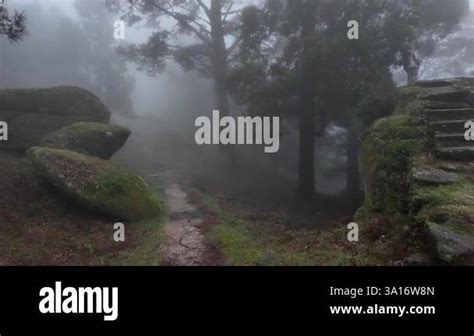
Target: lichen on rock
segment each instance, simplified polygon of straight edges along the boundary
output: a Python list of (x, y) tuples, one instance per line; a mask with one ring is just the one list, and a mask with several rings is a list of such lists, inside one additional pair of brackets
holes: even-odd
[(103, 159), (109, 159), (123, 146), (131, 134), (130, 130), (124, 127), (90, 122), (80, 122), (63, 128), (47, 136), (42, 140), (40, 145), (43, 147), (72, 150), (84, 154), (99, 157)]
[(138, 221), (158, 215), (161, 209), (161, 202), (150, 190), (142, 178), (125, 168), (113, 162), (85, 155), (72, 151), (39, 147), (33, 147), (27, 153), (40, 175), (51, 184), (63, 195), (88, 208), (105, 214), (117, 221), (123, 220)]

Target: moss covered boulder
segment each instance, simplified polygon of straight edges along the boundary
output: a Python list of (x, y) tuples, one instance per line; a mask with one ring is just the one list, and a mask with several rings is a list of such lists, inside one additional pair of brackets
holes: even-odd
[(125, 143), (132, 132), (128, 129), (120, 126), (116, 126), (98, 123), (84, 122), (80, 122), (64, 128), (45, 137), (41, 143), (42, 147), (71, 150), (85, 154), (99, 157), (105, 159), (110, 159)]
[(110, 118), (110, 112), (100, 99), (88, 91), (75, 87), (56, 87), (43, 89), (22, 89), (0, 90), (0, 121), (8, 122), (9, 140), (0, 142), (0, 148), (6, 147), (19, 150), (25, 150), (30, 147), (39, 145), (41, 140), (48, 134), (61, 129), (66, 126), (82, 121), (108, 123)]
[[(364, 207), (368, 210), (389, 216), (396, 213), (408, 214), (409, 177), (407, 173), (411, 164), (411, 158), (426, 149), (428, 145), (423, 135), (427, 131), (416, 116), (401, 112), (386, 118), (378, 120), (375, 124), (364, 136), (362, 145), (361, 162), (363, 173), (363, 183), (366, 197)], [(410, 109), (416, 110), (418, 106), (411, 106)]]
[(361, 166), (366, 195), (363, 207), (358, 212), (356, 221), (365, 227), (370, 227), (371, 223), (391, 223), (390, 228), (384, 230), (384, 237), (396, 237), (408, 243), (404, 248), (407, 253), (429, 252), (437, 262), (441, 263), (474, 265), (474, 157), (463, 154), (466, 149), (474, 152), (474, 143), (469, 143), (464, 139), (465, 123), (470, 120), (474, 120), (474, 79), (461, 78), (438, 81), (421, 82), (416, 85), (400, 88), (397, 95), (394, 111), (389, 117), (378, 120), (366, 133), (362, 138)]
[(72, 151), (39, 147), (33, 147), (27, 152), (38, 172), (44, 179), (55, 187), (60, 193), (83, 206), (103, 213), (118, 221), (122, 220), (137, 221), (155, 216), (160, 213), (161, 203), (149, 189), (143, 179), (120, 165), (94, 157), (88, 156)]

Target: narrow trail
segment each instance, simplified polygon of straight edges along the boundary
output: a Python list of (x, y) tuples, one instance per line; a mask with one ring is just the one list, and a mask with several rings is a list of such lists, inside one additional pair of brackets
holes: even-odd
[(211, 257), (210, 248), (206, 240), (203, 227), (205, 220), (197, 207), (190, 202), (187, 194), (178, 183), (175, 182), (171, 173), (166, 173), (166, 186), (165, 191), (167, 204), (169, 209), (170, 222), (165, 227), (164, 232), (166, 239), (166, 243), (161, 252), (162, 265), (167, 266), (205, 266), (214, 264)]

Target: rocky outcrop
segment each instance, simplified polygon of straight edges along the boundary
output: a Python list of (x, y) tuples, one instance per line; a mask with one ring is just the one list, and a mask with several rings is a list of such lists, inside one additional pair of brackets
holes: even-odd
[(66, 150), (54, 149), (39, 147), (33, 147), (27, 153), (40, 175), (61, 193), (73, 201), (85, 207), (105, 214), (117, 221), (125, 220), (137, 221), (154, 217), (160, 213), (161, 205), (159, 200), (150, 190), (142, 178), (131, 172), (126, 168), (112, 162)]
[(433, 257), (440, 262), (454, 264), (474, 264), (474, 142), (465, 141), (464, 135), (466, 122), (474, 119), (474, 79), (461, 78), (448, 80), (423, 82), (399, 90), (396, 108), (392, 115), (379, 121), (364, 135), (361, 165), (363, 170), (366, 198), (364, 205), (358, 212), (357, 219), (363, 223), (369, 223), (372, 218), (386, 217), (398, 222), (399, 227), (408, 227), (411, 232), (422, 232), (418, 236), (414, 253), (432, 252)]
[(55, 194), (61, 198), (67, 198), (73, 204), (100, 212), (110, 217), (115, 221), (138, 221), (153, 217), (160, 213), (161, 202), (149, 189), (143, 179), (126, 168), (109, 160), (124, 144), (132, 133), (127, 128), (109, 125), (110, 113), (106, 106), (93, 94), (80, 88), (70, 87), (57, 87), (46, 89), (0, 90), (0, 120), (8, 123), (8, 141), (0, 142), (0, 149), (26, 150), (38, 175), (56, 190)]
[(80, 153), (99, 157), (105, 159), (110, 159), (125, 143), (132, 132), (128, 129), (123, 127), (97, 123), (84, 122), (80, 122), (64, 128), (45, 137), (41, 142), (41, 146), (51, 148), (72, 150)]
[(45, 136), (66, 126), (82, 121), (91, 122), (108, 123), (110, 116), (110, 112), (100, 99), (88, 91), (74, 87), (56, 87), (44, 89), (28, 89), (0, 90), (0, 121), (8, 122), (9, 140), (0, 142), (0, 148), (10, 148), (18, 150), (25, 150), (32, 146), (38, 145)]

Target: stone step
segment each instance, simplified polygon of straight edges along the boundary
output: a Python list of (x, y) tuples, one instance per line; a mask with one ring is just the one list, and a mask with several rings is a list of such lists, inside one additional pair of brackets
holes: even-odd
[(472, 108), (472, 106), (467, 103), (445, 102), (429, 101), (431, 102), (426, 103), (426, 108), (431, 109), (457, 109), (468, 108)]
[(435, 150), (435, 157), (446, 160), (463, 161), (474, 161), (474, 147), (465, 146), (463, 147), (440, 147)]
[(446, 171), (460, 174), (474, 176), (474, 162), (470, 162), (450, 161), (439, 161), (439, 166), (438, 164), (439, 169), (442, 169)]
[(469, 141), (465, 139), (465, 134), (463, 133), (438, 133), (435, 135), (436, 145), (439, 147), (467, 147), (474, 146), (474, 141)]
[(451, 102), (459, 103), (468, 102), (472, 100), (472, 95), (470, 91), (466, 90), (459, 89), (451, 86), (447, 87), (436, 87), (427, 89), (427, 93), (421, 98), (423, 99), (432, 101)]
[(460, 178), (458, 174), (440, 169), (435, 168), (431, 167), (413, 167), (411, 171), (411, 178), (418, 183), (424, 185), (436, 186), (443, 185), (449, 185), (454, 184), (458, 182)]
[(465, 127), (466, 123), (470, 120), (465, 119), (461, 119), (459, 120), (438, 121), (434, 121), (429, 123), (429, 127), (433, 132), (450, 133), (464, 133), (465, 131)]
[(445, 87), (451, 87), (453, 83), (448, 80), (426, 80), (422, 81), (419, 81), (415, 83), (415, 85), (421, 87), (426, 88)]
[(459, 109), (427, 109), (424, 111), (425, 115), (428, 119), (432, 121), (455, 120), (462, 120), (460, 119), (469, 120), (474, 120), (474, 108), (461, 108)]
[(455, 230), (452, 226), (446, 225), (442, 225), (431, 222), (429, 222), (427, 226), (428, 232), (434, 240), (438, 255), (444, 262), (451, 262), (456, 259), (468, 256), (472, 256), (474, 253), (474, 236), (466, 230), (459, 229)]

